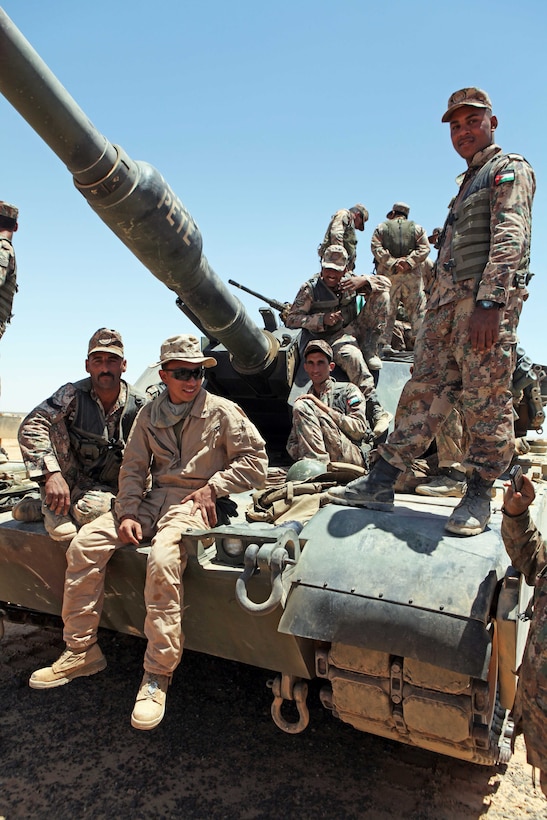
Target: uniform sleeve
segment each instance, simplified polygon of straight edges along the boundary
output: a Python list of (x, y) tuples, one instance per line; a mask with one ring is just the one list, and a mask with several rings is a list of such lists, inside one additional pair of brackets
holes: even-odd
[(383, 222), (374, 230), (371, 241), (371, 251), (379, 267), (382, 267), (385, 271), (389, 273), (390, 269), (394, 266), (397, 260), (383, 245), (382, 230)]
[(227, 467), (215, 473), (207, 482), (214, 490), (218, 498), (234, 493), (242, 492), (251, 489), (262, 489), (265, 485), (268, 467), (268, 461), (265, 448), (265, 443), (257, 429), (237, 405), (232, 406), (225, 411), (223, 423), (224, 433), (224, 443), (227, 459)]
[(350, 215), (347, 210), (340, 210), (335, 214), (330, 227), (330, 235), (329, 237), (330, 245), (343, 245), (345, 233), (349, 223)]
[(10, 268), (10, 264), (11, 250), (8, 246), (8, 243), (4, 241), (0, 241), (0, 287), (4, 285)]
[(128, 516), (138, 518), (138, 511), (147, 485), (152, 455), (148, 431), (149, 414), (144, 412), (147, 407), (142, 407), (134, 422), (125, 449), (118, 481), (119, 487), (115, 503), (115, 512), (117, 517)]
[(353, 441), (359, 443), (364, 439), (368, 438), (370, 432), (370, 428), (366, 415), (366, 401), (360, 390), (348, 385), (348, 388), (340, 398), (344, 403), (344, 410), (335, 410), (335, 416), (334, 421), (342, 432)]
[(525, 160), (507, 156), (504, 162), (497, 167), (491, 192), (490, 245), (489, 259), (479, 284), (477, 300), (490, 300), (503, 304), (507, 303), (509, 290), (512, 286), (514, 276), (529, 253), (531, 230), (531, 214), (533, 198), (535, 191), (535, 177), (532, 168)]
[(54, 425), (65, 425), (64, 435), (68, 438), (68, 432), (66, 428), (66, 420), (70, 419), (75, 407), (76, 389), (72, 383), (68, 383), (29, 413), (20, 425), (18, 436), (18, 440), (24, 462), (30, 478), (39, 478), (47, 473), (60, 471), (60, 467), (51, 438), (52, 429)]
[(320, 332), (324, 331), (324, 314), (321, 313), (315, 314), (310, 313), (313, 302), (313, 295), (309, 283), (305, 283), (300, 289), (293, 303), (285, 320), (285, 324), (288, 328), (293, 329), (305, 328), (311, 332)]
[(513, 566), (525, 575), (528, 585), (534, 586), (537, 575), (547, 566), (547, 552), (546, 545), (540, 533), (531, 518), (528, 508), (522, 515), (515, 517), (503, 516), (501, 532), (505, 547)]
[(416, 268), (419, 265), (428, 257), (430, 250), (430, 245), (425, 230), (422, 226), (416, 225), (415, 228), (416, 232), (415, 239), (416, 248), (406, 257), (406, 261), (409, 263), (412, 269)]

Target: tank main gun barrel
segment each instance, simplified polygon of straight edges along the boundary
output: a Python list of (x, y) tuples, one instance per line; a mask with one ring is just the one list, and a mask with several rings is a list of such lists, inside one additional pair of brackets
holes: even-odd
[(232, 364), (238, 372), (251, 375), (264, 372), (275, 359), (277, 352), (277, 340), (252, 322), (239, 300), (230, 292), (209, 265), (202, 251), (202, 238), (196, 223), (181, 201), (156, 169), (144, 162), (132, 160), (122, 148), (109, 142), (95, 127), (2, 9), (0, 9), (0, 91), (69, 169), (76, 186), (96, 213), (142, 263), (198, 316), (205, 330), (225, 345), (232, 357)]

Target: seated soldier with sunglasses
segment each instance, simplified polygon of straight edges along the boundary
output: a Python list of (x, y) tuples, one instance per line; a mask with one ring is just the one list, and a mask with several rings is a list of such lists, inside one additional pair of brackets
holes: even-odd
[(131, 719), (134, 728), (153, 729), (163, 719), (167, 687), (182, 656), (182, 576), (187, 562), (180, 534), (188, 528), (203, 529), (217, 525), (216, 500), (245, 490), (264, 487), (267, 471), (267, 455), (259, 432), (235, 403), (209, 393), (202, 387), (203, 370), (218, 364), (214, 358), (202, 355), (198, 339), (187, 334), (168, 338), (161, 347), (159, 374), (167, 389), (140, 410), (125, 450), (119, 478), (119, 489), (113, 513), (107, 513), (81, 529), (67, 550), (67, 569), (62, 612), (66, 650), (52, 666), (35, 671), (28, 684), (35, 689), (55, 688), (77, 677), (91, 675), (106, 668), (105, 659), (96, 641), (103, 600), (105, 567), (113, 552), (124, 545), (138, 546), (143, 539), (152, 539), (144, 593), (147, 614), (144, 629), (148, 641), (144, 661), (144, 674)]

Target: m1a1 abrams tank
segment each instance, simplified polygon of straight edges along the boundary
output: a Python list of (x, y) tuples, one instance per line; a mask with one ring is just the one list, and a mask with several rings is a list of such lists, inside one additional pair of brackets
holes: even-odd
[[(364, 731), (482, 764), (490, 764), (508, 756), (506, 713), (514, 699), (516, 669), (526, 628), (518, 615), (526, 609), (526, 592), (517, 573), (509, 565), (500, 536), (500, 502), (486, 533), (468, 540), (446, 535), (443, 527), (450, 501), (399, 494), (394, 514), (326, 505), (303, 526), (248, 524), (243, 513), (250, 494), (237, 498), (240, 514), (232, 524), (214, 529), (212, 547), (199, 531), (183, 535), (189, 558), (185, 579), (185, 629), (186, 647), (274, 671), (272, 717), (281, 730), (297, 734), (308, 724), (307, 680), (321, 680), (321, 702), (337, 717)], [(283, 452), (289, 426), (287, 401), (298, 384), (299, 334), (278, 328), (269, 315), (264, 330), (256, 326), (207, 263), (195, 221), (166, 181), (149, 165), (134, 160), (98, 132), (8, 18), (0, 10), (0, 90), (62, 160), (90, 206), (156, 277), (177, 294), (180, 306), (209, 340), (206, 350), (220, 361), (206, 387), (238, 401), (264, 434), (271, 458)], [(49, 539), (41, 524), (22, 524), (5, 512), (0, 518), (0, 607), (7, 619), (60, 616), (65, 566), (64, 546)], [(143, 589), (148, 548), (118, 550), (108, 565), (103, 627), (142, 636), (144, 616)], [(395, 389), (405, 378), (408, 365), (385, 364), (379, 390)], [(544, 527), (544, 493), (539, 492), (533, 516)], [(283, 712), (283, 701), (295, 701), (299, 717), (290, 721)]]

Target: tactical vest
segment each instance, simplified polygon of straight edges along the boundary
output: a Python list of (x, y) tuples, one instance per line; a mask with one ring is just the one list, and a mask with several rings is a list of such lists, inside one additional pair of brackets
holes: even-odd
[[(514, 154), (496, 154), (480, 168), (463, 197), (454, 203), (448, 216), (448, 223), (453, 225), (449, 262), (444, 265), (452, 270), (453, 282), (474, 278), (479, 282), (489, 258), (490, 248), (490, 219), (491, 215), (490, 194), (494, 177), (501, 170), (511, 170), (511, 161), (515, 159), (522, 160), (521, 156)], [(521, 260), (517, 274), (522, 274), (525, 280), (528, 272), (530, 248)]]
[(335, 325), (329, 327), (322, 331), (314, 331), (313, 335), (318, 337), (330, 335), (351, 323), (357, 317), (357, 301), (355, 295), (342, 294), (338, 297), (325, 283), (319, 275), (308, 281), (313, 294), (313, 301), (310, 310), (311, 314), (325, 313), (341, 310), (342, 314), (342, 320)]
[(91, 379), (87, 378), (75, 383), (76, 393), (76, 402), (75, 413), (68, 430), (71, 444), (84, 474), (98, 483), (117, 488), (119, 470), (121, 463), (125, 444), (137, 413), (146, 402), (146, 398), (127, 385), (126, 403), (121, 415), (116, 438), (108, 439), (106, 426), (99, 407), (90, 394), (91, 388)]
[(11, 241), (5, 237), (2, 237), (0, 243), (7, 242), (10, 246), (9, 254), (10, 252), (10, 263), (4, 284), (0, 289), (0, 325), (4, 326), (12, 319), (12, 307), (14, 296), (18, 289), (16, 279), (16, 270), (15, 259), (13, 254)]
[(400, 258), (408, 256), (412, 251), (416, 249), (416, 237), (415, 222), (406, 219), (398, 218), (389, 220), (383, 224), (382, 235), (382, 244), (384, 248), (388, 250), (393, 257)]

